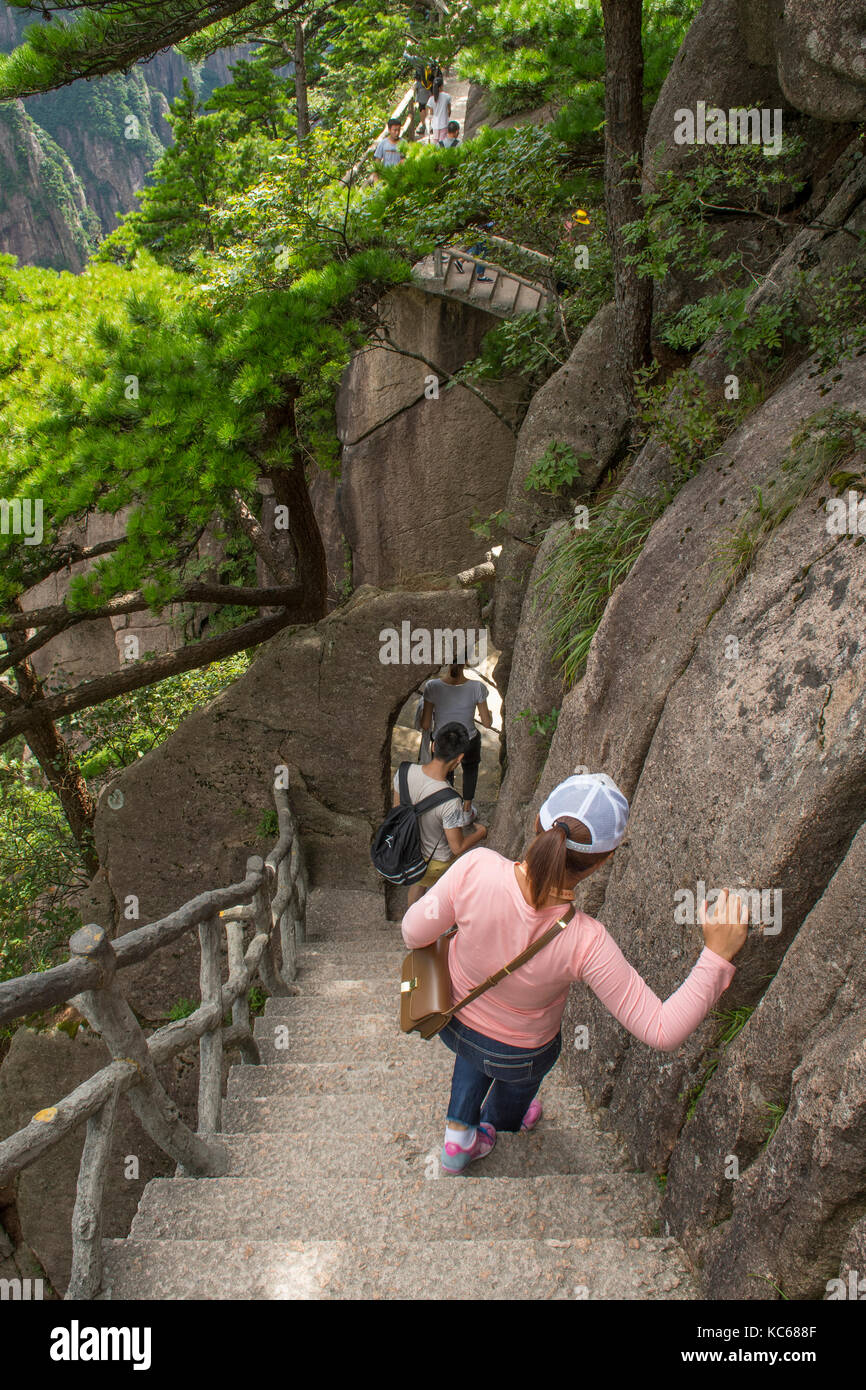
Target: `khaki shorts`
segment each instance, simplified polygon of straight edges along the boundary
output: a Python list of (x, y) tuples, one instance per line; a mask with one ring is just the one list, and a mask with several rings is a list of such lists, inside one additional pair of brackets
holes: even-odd
[(417, 882), (416, 886), (425, 887), (430, 887), (441, 877), (454, 861), (453, 859), (446, 861), (431, 859), (424, 876)]

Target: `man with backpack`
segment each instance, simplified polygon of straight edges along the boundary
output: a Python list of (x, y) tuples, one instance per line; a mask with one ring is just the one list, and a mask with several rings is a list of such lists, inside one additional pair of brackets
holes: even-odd
[(434, 60), (416, 63), (414, 75), (415, 79), (414, 99), (422, 119), (422, 123), (415, 132), (415, 136), (424, 136), (427, 132), (426, 120), (428, 115), (427, 109), (428, 102), (433, 93), (434, 86), (437, 82), (441, 85), (444, 80), (440, 65)]
[[(436, 731), (429, 764), (403, 763), (394, 778), (393, 809), (378, 834), (372, 853), (377, 870), (391, 882), (409, 882), (409, 904), (416, 902), (431, 885), (437, 881), (455, 859), (479, 843), (488, 834), (485, 825), (475, 825), (468, 833), (464, 833), (462, 798), (445, 780), (461, 761), (469, 743), (467, 732), (461, 724), (453, 721)], [(406, 811), (429, 801), (433, 804), (413, 813), (419, 843), (413, 847), (411, 834), (407, 834)], [(388, 865), (379, 852), (390, 836), (397, 846), (396, 863)], [(416, 860), (412, 866), (401, 861), (410, 858)]]

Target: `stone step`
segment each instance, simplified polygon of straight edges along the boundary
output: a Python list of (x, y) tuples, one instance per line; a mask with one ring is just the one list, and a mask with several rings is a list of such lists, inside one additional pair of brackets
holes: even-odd
[[(275, 1182), (292, 1182), (298, 1178), (317, 1179), (320, 1174), (347, 1174), (353, 1177), (422, 1177), (437, 1167), (443, 1135), (441, 1123), (417, 1123), (408, 1115), (402, 1128), (371, 1132), (368, 1118), (347, 1117), (336, 1126), (319, 1117), (303, 1129), (219, 1134), (230, 1156), (226, 1176), (259, 1178)], [(472, 1168), (480, 1179), (497, 1176), (524, 1177), (560, 1173), (575, 1174), (630, 1170), (629, 1160), (609, 1137), (574, 1128), (562, 1129), (551, 1126), (528, 1133), (499, 1133), (494, 1151)]]
[(516, 314), (535, 312), (540, 308), (541, 292), (535, 287), (522, 283), (513, 309)]
[[(336, 1019), (326, 1010), (318, 1015), (310, 1015), (290, 1021), (261, 1017), (254, 1020), (254, 1035), (259, 1044), (262, 1061), (268, 1063), (280, 1063), (288, 1061), (314, 1061), (354, 1063), (367, 1060), (400, 1060), (418, 1055), (418, 1048), (431, 1046), (416, 1034), (403, 1034), (398, 1027), (396, 1007), (391, 1020), (379, 1014), (354, 1012), (345, 1018)], [(443, 1044), (438, 1045), (444, 1059), (446, 1051)]]
[(311, 1024), (339, 1023), (350, 1028), (354, 1017), (378, 1016), (397, 1026), (400, 999), (399, 980), (392, 979), (383, 983), (371, 982), (370, 987), (362, 989), (356, 981), (338, 981), (322, 982), (325, 987), (307, 993), (301, 980), (296, 980), (302, 992), (298, 996), (269, 998), (266, 1002), (263, 1019), (305, 1027)]
[(339, 1240), (350, 1234), (354, 1242), (490, 1238), (559, 1238), (652, 1235), (657, 1231), (656, 1210), (660, 1196), (647, 1174), (562, 1175), (531, 1178), (495, 1178), (481, 1182), (469, 1177), (452, 1178), (435, 1169), (436, 1181), (338, 1177), (313, 1184), (278, 1184), (256, 1179), (154, 1179), (146, 1187), (130, 1233), (135, 1239), (222, 1240), (228, 1231), (235, 1237), (275, 1240)]
[[(362, 1095), (370, 1102), (374, 1096), (378, 1114), (383, 1103), (400, 1103), (405, 1111), (410, 1104), (413, 1109), (428, 1102), (425, 1092), (436, 1091), (429, 1098), (429, 1104), (438, 1106), (437, 1115), (441, 1113), (442, 1099), (447, 1097), (451, 1074), (449, 1055), (441, 1048), (431, 1053), (429, 1064), (422, 1056), (405, 1065), (373, 1063), (349, 1069), (340, 1064), (309, 1063), (268, 1066), (235, 1065), (229, 1071), (226, 1100), (236, 1101), (268, 1097), (283, 1097), (319, 1104), (344, 1102), (347, 1096)], [(555, 1068), (543, 1082), (540, 1095), (544, 1108), (544, 1120), (560, 1124), (584, 1123), (598, 1132), (579, 1091), (566, 1085)]]
[(133, 1240), (105, 1242), (105, 1295), (114, 1300), (260, 1299), (275, 1300), (373, 1299), (572, 1300), (671, 1300), (699, 1297), (683, 1255), (671, 1238), (544, 1240), (459, 1240), (359, 1246), (348, 1240), (314, 1242), (253, 1241), (242, 1237), (211, 1241)]
[[(300, 1095), (288, 1089), (260, 1094), (236, 1094), (225, 1099), (222, 1106), (222, 1128), (229, 1132), (266, 1132), (272, 1128), (287, 1130), (295, 1128), (309, 1129), (318, 1124), (329, 1130), (338, 1126), (348, 1118), (365, 1121), (372, 1132), (399, 1131), (409, 1125), (435, 1130), (444, 1123), (450, 1087), (450, 1076), (445, 1072), (434, 1085), (413, 1086), (399, 1070), (385, 1085), (382, 1081), (365, 1093), (326, 1095)], [(539, 1126), (582, 1130), (588, 1141), (602, 1136), (578, 1097), (546, 1090), (541, 1094), (544, 1111)], [(280, 1072), (279, 1068), (257, 1068), (261, 1072)]]

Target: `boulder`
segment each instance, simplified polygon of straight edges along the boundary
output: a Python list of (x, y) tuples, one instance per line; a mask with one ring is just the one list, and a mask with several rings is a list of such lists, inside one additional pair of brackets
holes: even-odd
[[(505, 659), (496, 670), (500, 685), (506, 677), (529, 575), (543, 531), (578, 499), (589, 496), (603, 474), (619, 459), (626, 445), (629, 420), (628, 405), (619, 385), (615, 365), (615, 306), (607, 305), (598, 312), (580, 337), (567, 362), (535, 393), (521, 427), (505, 503), (505, 537), (497, 566), (492, 627), (494, 644), (503, 652)], [(571, 489), (565, 502), (525, 488), (528, 473), (549, 446), (555, 442), (569, 446), (581, 462), (581, 476)]]
[[(644, 159), (647, 183), (651, 185), (654, 172), (685, 169), (701, 146), (675, 143), (676, 113), (684, 108), (695, 112), (698, 100), (727, 112), (740, 107), (782, 111), (783, 132), (804, 138), (805, 149), (792, 166), (795, 173), (808, 179), (826, 148), (833, 147), (838, 135), (837, 122), (856, 119), (847, 115), (826, 116), (780, 84), (774, 51), (775, 29), (772, 4), (759, 4), (747, 25), (743, 21), (743, 0), (706, 0), (689, 29), (664, 82), (648, 123)], [(798, 197), (791, 188), (782, 191), (783, 203), (792, 204)], [(816, 8), (806, 0), (806, 8)]]
[(499, 792), (489, 833), (491, 847), (512, 858), (521, 855), (528, 833), (527, 812), (546, 758), (550, 740), (541, 732), (532, 732), (533, 718), (548, 716), (562, 704), (563, 684), (551, 652), (544, 621), (544, 597), (536, 588), (553, 549), (568, 523), (556, 522), (550, 528), (537, 554), (527, 587), (510, 670), (503, 723), (506, 758), (505, 775)]
[(866, 27), (862, 0), (785, 0), (783, 16), (776, 32), (776, 48), (780, 85), (788, 101), (800, 110), (827, 122), (862, 121), (866, 116)]
[[(500, 418), (463, 385), (446, 389), (446, 378), (478, 354), (484, 334), (496, 323), (491, 315), (458, 300), (407, 286), (387, 296), (382, 313), (394, 342), (417, 357), (374, 346), (355, 356), (342, 381), (337, 402), (338, 431), (343, 444), (337, 522), (351, 551), (353, 585), (390, 585), (420, 574), (451, 574), (483, 561), (487, 542), (469, 529), (474, 516), (487, 517), (503, 504), (514, 455), (515, 439), (513, 428), (521, 409), (523, 385), (516, 380), (481, 385), (504, 418)], [(325, 531), (329, 537), (328, 566), (334, 575), (344, 568), (344, 555), (334, 553), (335, 518), (328, 497), (319, 492)]]
[[(866, 824), (857, 833), (838, 870), (803, 923), (755, 1011), (721, 1058), (680, 1136), (670, 1165), (663, 1213), (694, 1259), (705, 1263), (709, 1298), (770, 1297), (767, 1281), (794, 1298), (821, 1297), (826, 1280), (837, 1273), (851, 1208), (866, 1200), (866, 1157), (862, 1140), (864, 1089), (851, 1075), (844, 1044), (852, 1023), (862, 1031), (862, 1001), (866, 985), (866, 939), (851, 927), (859, 920), (866, 886)], [(818, 1066), (826, 1096), (852, 1101), (852, 1080), (860, 1091), (860, 1114), (837, 1103), (835, 1129), (822, 1125), (820, 1143), (808, 1128), (804, 1098)], [(774, 1135), (771, 1128), (781, 1108), (785, 1116)], [(748, 1281), (754, 1270), (762, 1271), (757, 1284)], [(797, 1182), (789, 1181), (796, 1164)]]
[[(383, 631), (409, 625), (412, 631), (480, 630), (476, 591), (455, 588), (433, 592), (379, 592), (364, 588), (317, 625), (282, 632), (263, 645), (248, 671), (206, 707), (194, 713), (159, 747), (122, 771), (101, 793), (94, 834), (106, 883), (124, 930), (170, 912), (202, 890), (242, 880), (247, 856), (270, 852), (274, 837), (263, 817), (273, 810), (271, 790), (276, 766), (289, 768), (291, 800), (300, 821), (303, 846), (313, 883), (325, 880), (332, 886), (375, 887), (379, 881), (369, 862), (369, 841), (390, 800), (389, 765), (392, 726), (410, 694), (443, 663), (441, 659), (383, 664)], [(151, 1017), (180, 996), (197, 992), (199, 943), (185, 937), (129, 971), (137, 1008)], [(137, 899), (139, 918), (126, 921), (122, 908), (131, 894)], [(111, 925), (103, 902), (101, 924)]]

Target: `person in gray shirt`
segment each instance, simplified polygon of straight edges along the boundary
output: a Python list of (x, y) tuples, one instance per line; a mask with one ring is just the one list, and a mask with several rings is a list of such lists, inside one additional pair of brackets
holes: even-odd
[[(423, 688), (424, 701), (420, 723), (422, 731), (436, 728), (452, 722), (460, 722), (470, 736), (470, 744), (462, 762), (462, 788), (465, 823), (469, 823), (476, 813), (472, 803), (477, 785), (482, 746), (481, 735), (475, 724), (476, 710), (480, 723), (487, 728), (492, 728), (492, 716), (487, 702), (488, 690), (481, 681), (468, 679), (460, 663), (450, 665), (445, 675), (427, 681)], [(453, 770), (446, 779), (454, 785)]]
[(404, 155), (399, 146), (400, 139), (401, 123), (397, 118), (393, 118), (388, 121), (387, 134), (381, 138), (376, 147), (373, 154), (374, 161), (384, 166), (388, 167), (398, 164), (404, 160)]

